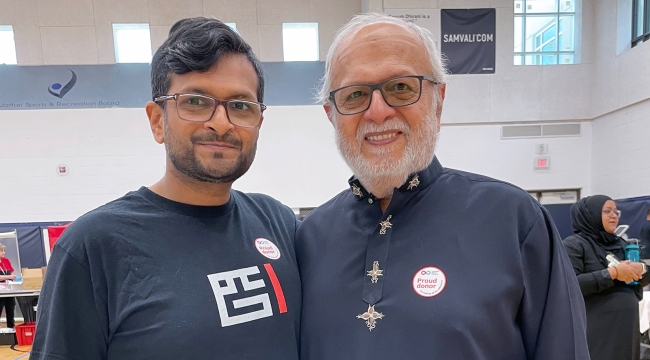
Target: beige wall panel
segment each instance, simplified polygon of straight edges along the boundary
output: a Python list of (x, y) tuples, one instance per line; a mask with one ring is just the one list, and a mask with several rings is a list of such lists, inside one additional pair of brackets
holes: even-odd
[(589, 102), (592, 95), (587, 89), (591, 88), (593, 65), (589, 64), (583, 64), (581, 65), (573, 64), (571, 65), (543, 66), (540, 69), (542, 73), (541, 93), (536, 100), (541, 103), (541, 110), (540, 117), (543, 119), (554, 119), (558, 118), (577, 119), (587, 117), (590, 111)]
[(333, 40), (335, 33), (345, 24), (349, 21), (352, 16), (361, 12), (361, 1), (332, 0), (331, 2), (325, 2), (317, 0), (309, 0), (309, 6), (310, 18), (314, 21), (318, 21), (319, 33), (320, 59), (324, 61), (328, 50)]
[(446, 93), (441, 118), (442, 124), (469, 122), (485, 122), (490, 121), (490, 81), (491, 75), (456, 75), (447, 77)]
[(384, 0), (384, 9), (419, 9), (438, 8), (438, 0)]
[(94, 17), (97, 24), (106, 22), (111, 23), (149, 23), (149, 6), (147, 0), (93, 0), (94, 8)]
[(490, 77), (490, 91), (489, 95), (490, 113), (490, 121), (496, 122), (507, 121), (523, 121), (540, 119), (541, 109), (542, 105), (540, 101), (541, 97), (542, 73), (538, 67), (532, 66), (514, 66), (507, 72), (503, 72), (500, 76)]
[(0, 25), (24, 25), (38, 25), (38, 9), (36, 0), (0, 0)]
[(498, 8), (510, 8), (514, 10), (514, 1), (512, 0), (491, 0), (491, 7)]
[(96, 27), (97, 52), (98, 56), (98, 64), (113, 64), (116, 62), (115, 53), (113, 34), (112, 23), (108, 22), (104, 22), (102, 23), (98, 23)]
[(253, 24), (257, 24), (256, 0), (240, 0), (236, 1), (226, 0), (203, 0), (203, 14), (207, 17), (213, 17), (225, 22), (232, 22), (237, 23), (238, 31), (240, 27), (240, 23)]
[(41, 35), (39, 26), (35, 25), (13, 25), (14, 33), (14, 39), (16, 46), (17, 65), (43, 65), (43, 56), (41, 42)]
[(152, 50), (153, 55), (157, 50), (167, 38), (170, 28), (171, 30), (171, 25), (167, 26), (150, 26), (150, 31)]
[(258, 56), (259, 48), (258, 30), (257, 23), (256, 0), (242, 0), (238, 1), (220, 0), (203, 0), (203, 16), (216, 18), (224, 22), (235, 23), (238, 32), (243, 38), (252, 48)]
[(270, 25), (275, 24), (280, 24), (280, 30), (282, 22), (307, 22), (312, 20), (309, 17), (309, 4), (308, 0), (259, 0), (257, 4), (258, 24)]
[(249, 25), (237, 23), (237, 31), (242, 37), (251, 47), (254, 53), (259, 57), (260, 45), (259, 47), (260, 41), (258, 31), (258, 26), (255, 24), (249, 24)]
[(441, 9), (460, 9), (481, 8), (491, 8), (491, 0), (438, 0), (438, 7)]
[(97, 45), (95, 31), (95, 27), (41, 27), (41, 34), (43, 50), (43, 59), (45, 65), (66, 65), (89, 64), (98, 64)]
[(282, 30), (281, 24), (274, 25), (258, 25), (259, 49), (257, 54), (259, 59), (264, 62), (279, 62), (283, 61)]
[(149, 0), (150, 25), (166, 25), (171, 26), (179, 20), (185, 18), (203, 16), (203, 7), (202, 0), (185, 0), (181, 1), (173, 0)]
[(38, 0), (39, 25), (44, 26), (94, 26), (94, 17), (92, 0)]
[(508, 71), (510, 69), (515, 67), (513, 58), (514, 30), (514, 9), (512, 5), (510, 8), (500, 9), (496, 12), (496, 18), (495, 30), (497, 35), (495, 49), (495, 67), (497, 72)]

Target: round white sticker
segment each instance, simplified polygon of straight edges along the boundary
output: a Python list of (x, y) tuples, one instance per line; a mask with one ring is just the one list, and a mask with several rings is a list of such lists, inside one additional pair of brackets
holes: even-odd
[(278, 248), (275, 244), (268, 240), (263, 238), (256, 238), (255, 241), (255, 246), (260, 253), (264, 256), (272, 260), (276, 260), (280, 258), (281, 254)]
[(416, 272), (413, 278), (413, 282), (412, 283), (414, 291), (419, 295), (425, 297), (432, 297), (437, 295), (442, 292), (446, 285), (446, 277), (442, 270), (435, 267), (424, 267)]

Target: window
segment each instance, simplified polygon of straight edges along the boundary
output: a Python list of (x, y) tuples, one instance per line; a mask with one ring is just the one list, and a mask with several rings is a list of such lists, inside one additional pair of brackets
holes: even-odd
[(514, 0), (515, 9), (514, 58), (514, 65), (542, 65), (573, 64), (575, 60), (575, 17), (576, 0)]
[(237, 30), (236, 23), (225, 23), (226, 25), (230, 27), (233, 31), (238, 32)]
[(319, 48), (318, 23), (283, 23), (283, 41), (284, 61), (319, 61)]
[(642, 42), (650, 39), (650, 0), (634, 0), (633, 3), (632, 34), (632, 42), (631, 46), (633, 47), (637, 45)]
[(113, 24), (113, 29), (116, 63), (150, 63), (152, 58), (149, 24)]
[(9, 64), (13, 65), (17, 64), (16, 49), (14, 40), (13, 27), (10, 25), (0, 25), (0, 64)]

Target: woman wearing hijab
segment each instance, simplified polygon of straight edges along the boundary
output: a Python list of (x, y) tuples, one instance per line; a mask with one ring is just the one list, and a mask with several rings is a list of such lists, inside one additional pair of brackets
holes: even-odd
[[(642, 299), (642, 287), (650, 283), (650, 272), (646, 272), (646, 266), (642, 263), (625, 261), (625, 240), (613, 234), (618, 225), (620, 214), (613, 200), (605, 195), (595, 195), (580, 200), (571, 207), (572, 226), (574, 234), (564, 240), (565, 247), (571, 261), (584, 297), (587, 316), (587, 337), (591, 360), (638, 360), (640, 356), (640, 338), (638, 302)], [(607, 257), (611, 253), (621, 262), (617, 265), (610, 267)], [(638, 280), (638, 285), (627, 284)]]

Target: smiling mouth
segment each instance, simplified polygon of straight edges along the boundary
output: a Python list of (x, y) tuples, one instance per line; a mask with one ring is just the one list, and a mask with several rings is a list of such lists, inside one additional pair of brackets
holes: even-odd
[(400, 132), (392, 132), (390, 133), (382, 134), (378, 135), (374, 135), (366, 136), (365, 139), (371, 141), (378, 141), (387, 140), (395, 137), (400, 134), (402, 133)]

